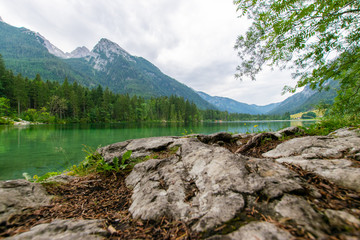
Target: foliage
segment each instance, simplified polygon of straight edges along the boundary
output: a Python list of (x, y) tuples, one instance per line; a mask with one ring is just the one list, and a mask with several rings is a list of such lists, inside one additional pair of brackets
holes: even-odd
[(360, 128), (360, 118), (357, 117), (353, 115), (347, 115), (342, 117), (336, 116), (330, 115), (332, 116), (327, 116), (322, 119), (318, 122), (304, 129), (307, 135), (327, 135), (332, 132), (336, 130), (341, 128), (348, 127)]
[(0, 97), (0, 116), (6, 116), (10, 108), (10, 103), (9, 99), (8, 99), (4, 97)]
[(360, 64), (358, 63), (356, 71), (348, 71), (346, 75), (344, 75), (340, 89), (336, 98), (333, 106), (331, 110), (331, 114), (336, 114), (341, 116), (352, 115), (360, 117), (360, 96), (359, 92), (360, 86)]
[(25, 172), (22, 174), (27, 181), (33, 182), (37, 182), (41, 183), (45, 182), (51, 177), (60, 175), (64, 172), (49, 172), (41, 176), (35, 175), (32, 178), (31, 175)]
[(303, 114), (302, 113), (301, 119), (313, 119), (317, 117), (316, 113), (314, 112), (308, 112)]
[(52, 123), (55, 123), (55, 116), (51, 116), (50, 114), (45, 107), (43, 107), (39, 110), (38, 110), (30, 108), (21, 114), (21, 116), (24, 120), (32, 122)]
[(61, 119), (63, 114), (67, 109), (68, 108), (67, 101), (65, 98), (61, 98), (55, 95), (53, 95), (50, 99), (49, 104), (50, 112), (55, 115), (58, 115), (60, 118)]
[(129, 159), (130, 159), (132, 152), (131, 150), (130, 150), (123, 154), (123, 155), (121, 159), (121, 163), (119, 163), (119, 160), (116, 156), (113, 160), (114, 165), (114, 169), (115, 171), (124, 170), (130, 165)]
[[(80, 85), (76, 82), (70, 84), (66, 77), (62, 84), (55, 82), (48, 81), (44, 82), (38, 73), (33, 80), (21, 77), (21, 75), (15, 76), (9, 71), (4, 70), (3, 77), (0, 76), (0, 83), (4, 88), (3, 95), (6, 99), (10, 112), (17, 112), (24, 120), (48, 123), (80, 122), (85, 123), (93, 122), (148, 121), (197, 122), (204, 120), (221, 120), (225, 121), (244, 120), (290, 119), (288, 115), (283, 116), (279, 115), (275, 116), (242, 114), (231, 114), (217, 110), (201, 110), (193, 103), (181, 97), (174, 96), (145, 99), (143, 97), (133, 96), (126, 94), (116, 94), (112, 92), (107, 88), (103, 89), (100, 85), (95, 88), (90, 89)], [(15, 84), (19, 86), (14, 88)]]
[(95, 150), (90, 147), (84, 145), (83, 151), (88, 154), (85, 158), (80, 164), (76, 166), (76, 165), (72, 166), (70, 170), (73, 174), (82, 176), (93, 172), (104, 173), (115, 171), (116, 172), (127, 169), (132, 164), (131, 157), (132, 151), (127, 151), (122, 157), (120, 162), (116, 156), (113, 160), (112, 164), (105, 162), (102, 156)]
[(343, 117), (348, 114), (355, 115), (359, 114), (360, 99), (359, 95), (360, 81), (360, 0), (336, 0), (332, 1), (314, 0), (299, 0), (287, 1), (267, 0), (263, 1), (255, 0), (233, 0), (242, 16), (247, 15), (252, 21), (252, 25), (245, 34), (238, 37), (235, 47), (238, 51), (239, 55), (242, 60), (241, 66), (237, 68), (238, 72), (236, 76), (240, 78), (248, 75), (254, 80), (256, 74), (261, 71), (265, 64), (282, 68), (289, 67), (295, 69), (294, 76), (298, 81), (295, 88), (285, 87), (284, 91), (294, 91), (299, 87), (308, 85), (313, 89), (320, 89), (326, 88), (326, 82), (330, 79), (339, 81), (340, 90), (336, 99), (332, 113)]
[[(35, 175), (34, 174), (33, 178), (35, 182), (40, 182), (38, 183), (44, 182), (49, 178), (55, 176), (61, 175), (64, 172), (49, 172), (41, 176)], [(27, 177), (26, 179), (28, 180)]]
[(6, 117), (0, 117), (0, 125), (12, 125), (13, 123), (14, 122), (10, 119)]
[(192, 129), (190, 129), (190, 132), (186, 129), (185, 128), (183, 133), (180, 133), (184, 136), (195, 134), (194, 133)]
[[(238, 76), (248, 75), (254, 79), (255, 75), (260, 71), (265, 63), (272, 65), (285, 65), (292, 60), (298, 70), (295, 75), (300, 77), (297, 87), (302, 87), (309, 83), (314, 87), (321, 85), (330, 78), (329, 74), (336, 75), (341, 74), (341, 69), (335, 69), (335, 65), (341, 68), (353, 64), (349, 60), (359, 63), (360, 25), (360, 2), (356, 0), (337, 0), (333, 1), (313, 0), (299, 0), (287, 1), (267, 0), (263, 1), (255, 0), (233, 0), (242, 16), (246, 15), (254, 21), (244, 36), (239, 36), (235, 47), (239, 50), (239, 56), (243, 60), (242, 65), (238, 67)], [(342, 53), (343, 57), (339, 58)]]

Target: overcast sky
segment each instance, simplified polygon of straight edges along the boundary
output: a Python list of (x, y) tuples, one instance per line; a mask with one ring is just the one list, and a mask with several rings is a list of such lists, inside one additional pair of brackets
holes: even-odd
[(144, 57), (158, 67), (166, 74), (198, 91), (203, 91), (214, 96), (220, 96), (232, 98), (238, 101), (253, 104), (264, 105), (284, 100), (289, 94), (282, 96), (281, 91), (284, 85), (296, 85), (289, 72), (281, 71), (265, 71), (259, 75), (256, 82), (250, 80), (240, 81), (234, 78), (239, 60), (236, 52), (233, 48), (237, 37), (240, 33), (244, 33), (249, 25), (247, 19), (238, 18), (238, 14), (232, 0), (144, 0), (140, 1), (128, 0), (0, 0), (0, 15), (5, 22), (16, 27), (25, 27), (38, 32), (59, 48), (65, 52), (69, 52), (80, 46), (85, 46), (91, 50), (101, 38), (106, 38), (117, 43), (132, 55)]

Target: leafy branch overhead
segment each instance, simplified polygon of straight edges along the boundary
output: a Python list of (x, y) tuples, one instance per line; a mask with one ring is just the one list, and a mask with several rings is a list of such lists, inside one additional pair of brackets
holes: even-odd
[(233, 0), (241, 16), (246, 16), (252, 20), (252, 25), (245, 34), (238, 37), (235, 47), (242, 62), (237, 68), (237, 77), (241, 79), (246, 75), (254, 81), (256, 74), (260, 72), (265, 64), (273, 67), (288, 68), (294, 69), (293, 76), (299, 80), (295, 88), (287, 88), (283, 90), (292, 91), (308, 84), (313, 88), (324, 88), (324, 82), (329, 79), (344, 81), (351, 76), (359, 80), (360, 50), (360, 1), (354, 0)]

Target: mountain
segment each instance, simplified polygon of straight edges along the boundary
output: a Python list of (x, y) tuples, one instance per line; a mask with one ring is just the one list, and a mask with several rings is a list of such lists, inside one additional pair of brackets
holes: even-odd
[(205, 101), (194, 91), (185, 85), (180, 83), (174, 79), (164, 74), (155, 66), (144, 58), (132, 56), (118, 45), (117, 44), (106, 39), (101, 39), (91, 52), (91, 55), (84, 57), (92, 67), (97, 70), (100, 77), (99, 81), (103, 85), (105, 85), (116, 92), (140, 95), (145, 97), (160, 96), (167, 96), (172, 95), (181, 96), (203, 106), (203, 108), (214, 108), (209, 103)]
[(320, 92), (316, 90), (312, 90), (308, 85), (302, 91), (291, 96), (286, 99), (276, 106), (275, 108), (268, 112), (268, 114), (283, 114), (287, 112), (291, 114), (307, 111), (313, 109), (318, 103), (322, 102), (330, 104), (333, 103), (334, 99), (337, 95), (337, 90), (339, 86), (338, 82), (330, 80), (324, 85), (329, 90), (324, 90)]
[(203, 92), (198, 91), (198, 93), (202, 98), (218, 108), (218, 109), (223, 111), (227, 111), (230, 113), (236, 113), (257, 114), (266, 114), (273, 109), (279, 105), (279, 103), (274, 103), (267, 105), (263, 106), (259, 106), (254, 104), (251, 105), (244, 103), (239, 102), (229, 98), (216, 96), (211, 96)]
[(0, 21), (0, 53), (3, 57), (7, 68), (11, 69), (16, 73), (21, 73), (24, 77), (34, 78), (38, 72), (43, 79), (48, 79), (61, 82), (67, 77), (70, 83), (76, 81), (81, 84), (88, 87), (94, 87), (99, 84), (105, 88), (106, 87), (116, 93), (135, 95), (141, 96), (145, 98), (174, 95), (183, 97), (188, 100), (193, 102), (199, 107), (203, 109), (210, 108), (215, 109), (212, 105), (203, 99), (192, 89), (170, 77), (164, 74), (155, 66), (144, 58), (133, 56), (120, 47), (119, 45), (107, 39), (101, 39), (91, 51), (84, 47), (80, 47), (69, 53), (65, 53), (51, 43), (44, 36), (25, 28), (17, 28)]
[(77, 63), (73, 65), (54, 55), (54, 54), (58, 55), (62, 53), (62, 51), (53, 45), (41, 35), (25, 28), (17, 28), (9, 25), (4, 22), (0, 22), (0, 52), (5, 62), (7, 68), (12, 70), (15, 73), (20, 73), (24, 76), (31, 78), (33, 78), (39, 73), (43, 79), (49, 79), (61, 82), (67, 77), (70, 82), (76, 81), (81, 84), (88, 87), (97, 86), (98, 83), (95, 74), (90, 72), (91, 68), (85, 61), (77, 59)]
[(251, 105), (244, 103), (239, 102), (229, 98), (215, 96), (211, 96), (203, 92), (197, 92), (201, 97), (216, 107), (220, 110), (224, 111), (228, 111), (230, 113), (264, 114), (275, 115), (282, 115), (286, 113), (294, 114), (295, 113), (307, 111), (312, 109), (321, 102), (332, 104), (337, 94), (337, 90), (339, 86), (338, 82), (330, 80), (325, 84), (325, 89), (328, 89), (320, 92), (316, 90), (312, 90), (308, 85), (300, 92), (293, 95), (289, 97), (283, 101), (278, 103), (274, 103), (263, 106), (254, 105), (254, 104)]

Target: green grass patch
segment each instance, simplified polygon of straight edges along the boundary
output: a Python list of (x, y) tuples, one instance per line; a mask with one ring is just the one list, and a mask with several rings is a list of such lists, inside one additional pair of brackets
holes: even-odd
[(338, 116), (329, 116), (322, 119), (318, 122), (305, 128), (302, 129), (304, 129), (306, 134), (311, 135), (327, 135), (332, 132), (338, 129), (346, 127), (355, 128), (360, 128), (360, 120), (357, 116), (351, 115), (347, 115), (342, 117)]

